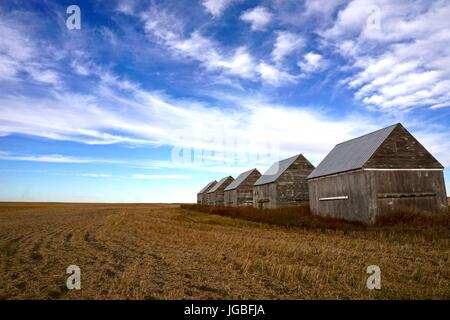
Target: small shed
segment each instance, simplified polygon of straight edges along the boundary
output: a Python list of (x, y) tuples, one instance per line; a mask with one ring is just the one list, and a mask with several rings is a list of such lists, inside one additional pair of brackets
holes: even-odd
[(256, 169), (252, 169), (242, 173), (231, 183), (224, 189), (224, 198), (225, 200), (224, 205), (234, 207), (253, 207), (253, 186), (256, 181), (261, 177), (261, 173)]
[(388, 127), (336, 145), (312, 173), (308, 177), (310, 200), (310, 206), (313, 213), (325, 216), (329, 216), (373, 224), (378, 215), (401, 211), (420, 210), (434, 213), (447, 212), (446, 193), (442, 165), (399, 123)]
[(260, 209), (267, 208), (277, 208), (293, 206), (298, 206), (308, 204), (309, 199), (308, 194), (308, 187), (306, 178), (312, 171), (315, 167), (301, 154), (276, 162), (255, 182), (253, 189), (253, 206)]
[(206, 205), (207, 203), (208, 205), (206, 193), (218, 182), (215, 180), (210, 182), (204, 187), (204, 188), (197, 193), (197, 204), (201, 204)]
[(209, 190), (206, 194), (207, 194), (208, 202), (209, 205), (220, 206), (224, 206), (224, 190), (230, 183), (234, 181), (234, 177), (229, 176), (222, 179)]

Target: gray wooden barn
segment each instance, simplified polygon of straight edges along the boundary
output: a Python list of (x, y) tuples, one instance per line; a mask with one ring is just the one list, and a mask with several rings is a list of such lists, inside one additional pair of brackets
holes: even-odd
[(438, 213), (447, 211), (446, 193), (442, 166), (401, 124), (397, 124), (336, 145), (312, 173), (308, 177), (310, 201), (310, 206), (313, 213), (373, 224), (378, 215), (407, 210), (418, 210)]
[(246, 206), (251, 207), (253, 206), (253, 185), (261, 176), (260, 172), (256, 169), (252, 169), (242, 173), (231, 183), (224, 189), (224, 197), (225, 201), (224, 204), (225, 206), (238, 207)]
[(230, 183), (234, 181), (234, 177), (229, 176), (222, 179), (216, 184), (206, 193), (207, 197), (208, 205), (220, 206), (224, 206), (224, 190)]
[(312, 171), (315, 167), (301, 154), (276, 162), (255, 182), (253, 189), (253, 206), (260, 209), (267, 208), (278, 208), (308, 204), (309, 199), (308, 194), (308, 187), (306, 178)]
[(204, 188), (197, 193), (197, 204), (201, 204), (205, 205), (208, 204), (207, 197), (207, 192), (218, 182), (215, 180), (210, 182), (204, 187)]

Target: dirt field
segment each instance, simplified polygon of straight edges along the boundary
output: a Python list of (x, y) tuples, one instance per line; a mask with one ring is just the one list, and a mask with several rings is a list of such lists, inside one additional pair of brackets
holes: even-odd
[[(343, 299), (380, 298), (384, 299), (431, 298), (450, 299), (449, 229), (400, 233), (378, 228), (361, 231), (292, 229), (190, 211), (174, 205), (149, 205), (33, 204), (1, 203), (0, 208), (0, 246), (1, 252), (0, 299), (229, 299)], [(382, 289), (371, 291), (366, 288), (366, 267), (374, 264), (381, 267)], [(73, 263), (81, 268), (81, 290), (66, 290), (66, 267)]]

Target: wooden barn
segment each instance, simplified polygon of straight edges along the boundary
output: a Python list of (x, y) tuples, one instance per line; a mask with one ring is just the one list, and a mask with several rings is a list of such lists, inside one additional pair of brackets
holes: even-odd
[(234, 177), (229, 176), (222, 179), (217, 183), (206, 193), (207, 197), (208, 204), (210, 205), (219, 206), (224, 206), (224, 190), (230, 183), (234, 181)]
[(224, 189), (224, 197), (225, 201), (224, 204), (225, 206), (238, 207), (246, 206), (251, 207), (253, 206), (253, 185), (261, 176), (260, 172), (256, 169), (252, 169), (240, 174), (237, 178)]
[(436, 213), (447, 212), (446, 193), (442, 166), (401, 124), (397, 124), (339, 144), (332, 150), (308, 177), (310, 201), (310, 206), (313, 213), (373, 224), (378, 215), (402, 211), (418, 210)]
[(271, 208), (278, 208), (308, 204), (309, 199), (308, 194), (308, 187), (306, 178), (312, 171), (315, 167), (301, 154), (289, 158), (275, 163), (255, 182), (253, 189), (253, 206), (260, 209)]
[(197, 204), (201, 204), (205, 205), (208, 204), (207, 197), (207, 192), (218, 182), (215, 180), (210, 182), (202, 189), (202, 190), (197, 193)]

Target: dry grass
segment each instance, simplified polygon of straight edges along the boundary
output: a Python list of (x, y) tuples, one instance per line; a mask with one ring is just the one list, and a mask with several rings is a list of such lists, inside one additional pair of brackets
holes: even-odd
[[(286, 213), (287, 227), (269, 223), (270, 217), (258, 218), (261, 223), (197, 212), (174, 205), (152, 205), (32, 204), (4, 203), (0, 206), (0, 247), (1, 253), (0, 298), (5, 299), (211, 299), (356, 299), (367, 298), (396, 299), (421, 298), (450, 299), (449, 239), (450, 235), (448, 224), (432, 222), (421, 228), (422, 221), (385, 221), (382, 226), (368, 227), (336, 221), (327, 226), (320, 222), (295, 224), (296, 215)], [(80, 266), (82, 274), (82, 291), (68, 291), (65, 287), (65, 270), (70, 263)], [(382, 291), (370, 291), (365, 286), (367, 265), (378, 264), (382, 272)]]

